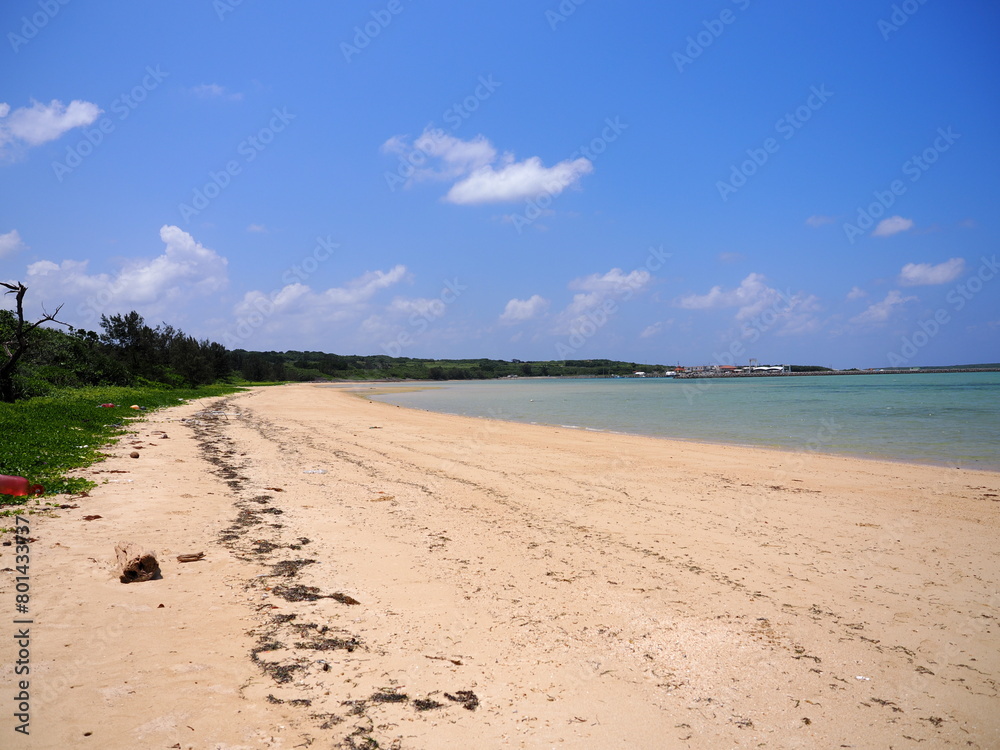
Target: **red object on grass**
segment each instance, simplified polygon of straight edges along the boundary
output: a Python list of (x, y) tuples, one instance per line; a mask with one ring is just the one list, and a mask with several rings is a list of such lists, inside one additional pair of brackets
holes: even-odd
[(18, 476), (0, 475), (0, 494), (16, 496), (39, 495), (44, 494), (44, 488), (39, 484), (31, 485), (26, 478)]

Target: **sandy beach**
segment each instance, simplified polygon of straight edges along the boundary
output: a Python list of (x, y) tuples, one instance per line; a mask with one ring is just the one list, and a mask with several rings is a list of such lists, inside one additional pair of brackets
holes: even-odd
[[(304, 384), (266, 388), (153, 413), (85, 474), (99, 483), (88, 497), (58, 501), (75, 507), (31, 517), (30, 736), (15, 732), (17, 677), (6, 667), (0, 746), (12, 748), (606, 748), (995, 748), (1000, 746), (1000, 473), (692, 443), (438, 415), (369, 401), (346, 389)], [(18, 659), (14, 546), (0, 546), (0, 611), (7, 613), (0, 661), (11, 666)], [(125, 585), (115, 575), (114, 547), (124, 539), (157, 551), (162, 579)], [(181, 564), (176, 556), (200, 551), (204, 559)]]

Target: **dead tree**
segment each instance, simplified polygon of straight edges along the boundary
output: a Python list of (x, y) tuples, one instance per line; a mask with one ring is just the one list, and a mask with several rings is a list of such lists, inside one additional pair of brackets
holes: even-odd
[(14, 376), (20, 359), (31, 347), (29, 336), (40, 324), (51, 321), (63, 325), (69, 325), (56, 319), (63, 305), (59, 305), (51, 315), (45, 312), (42, 318), (32, 323), (26, 322), (24, 317), (23, 300), (28, 288), (22, 282), (0, 282), (0, 286), (8, 288), (5, 294), (14, 294), (16, 302), (16, 314), (11, 331), (0, 331), (0, 345), (6, 358), (0, 365), (0, 401), (11, 402), (15, 401)]

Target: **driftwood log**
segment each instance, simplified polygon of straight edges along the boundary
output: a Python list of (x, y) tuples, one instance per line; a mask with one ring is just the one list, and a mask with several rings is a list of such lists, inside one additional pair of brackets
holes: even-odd
[(118, 566), (120, 570), (120, 579), (121, 583), (142, 582), (160, 577), (160, 571), (155, 552), (146, 550), (131, 542), (120, 542), (115, 547)]

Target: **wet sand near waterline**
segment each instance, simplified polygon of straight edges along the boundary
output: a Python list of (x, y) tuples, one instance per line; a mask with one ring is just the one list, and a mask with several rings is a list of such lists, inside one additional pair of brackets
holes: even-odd
[[(155, 413), (135, 428), (140, 459), (128, 459), (132, 441), (123, 441), (91, 477), (111, 480), (53, 518), (32, 517), (32, 735), (14, 734), (11, 712), (0, 713), (4, 747), (292, 747), (313, 741), (317, 746), (429, 748), (996, 747), (1000, 742), (997, 693), (1000, 569), (995, 541), (1000, 524), (1000, 474), (604, 434), (430, 414), (367, 401), (340, 389), (297, 385), (269, 388)], [(122, 586), (113, 572), (114, 543), (124, 538), (158, 550), (163, 579)], [(13, 572), (0, 572), (0, 606), (13, 607)], [(14, 567), (12, 547), (0, 547), (0, 568)], [(206, 551), (200, 562), (177, 563), (176, 555)], [(9, 638), (0, 659), (12, 664)]]

